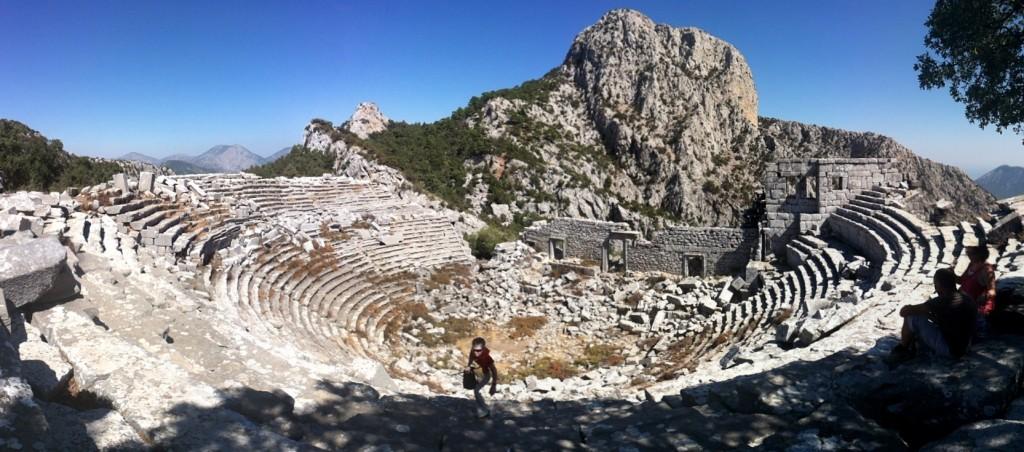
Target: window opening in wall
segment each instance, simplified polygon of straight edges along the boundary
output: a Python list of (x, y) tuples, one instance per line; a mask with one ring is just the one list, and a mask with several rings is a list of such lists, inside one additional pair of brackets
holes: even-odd
[(799, 196), (798, 189), (798, 184), (799, 180), (797, 176), (788, 176), (785, 178), (787, 189), (787, 195), (792, 195)]
[(549, 241), (549, 250), (551, 257), (555, 260), (560, 260), (565, 258), (565, 239), (551, 238)]
[(844, 178), (840, 176), (833, 176), (831, 179), (831, 190), (844, 190)]
[(817, 177), (812, 177), (808, 176), (803, 178), (803, 184), (804, 198), (809, 199), (817, 199)]
[(705, 276), (704, 261), (704, 257), (701, 255), (684, 255), (683, 262), (683, 275), (690, 276), (701, 277)]

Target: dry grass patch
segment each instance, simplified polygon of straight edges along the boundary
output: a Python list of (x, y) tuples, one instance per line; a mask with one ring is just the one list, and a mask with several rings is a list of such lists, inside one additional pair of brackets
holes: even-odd
[(509, 322), (508, 327), (511, 331), (510, 336), (513, 339), (518, 339), (532, 336), (545, 325), (547, 324), (547, 319), (543, 316), (521, 316), (512, 318)]
[(475, 330), (473, 321), (469, 319), (454, 317), (450, 317), (437, 322), (432, 323), (433, 328), (439, 327), (444, 328), (443, 334), (430, 334), (425, 331), (421, 331), (417, 337), (424, 346), (431, 347), (435, 347), (443, 345), (455, 345), (460, 341), (465, 340), (474, 336)]
[(324, 222), (319, 226), (320, 237), (329, 242), (345, 241), (351, 238), (352, 234), (345, 231), (332, 229), (328, 223)]
[(787, 320), (791, 317), (793, 313), (793, 309), (789, 308), (783, 308), (774, 315), (771, 320), (771, 324), (776, 326), (781, 324)]
[(508, 372), (508, 377), (512, 380), (519, 380), (524, 379), (529, 376), (533, 376), (539, 378), (554, 378), (562, 380), (575, 376), (580, 372), (576, 365), (563, 359), (548, 357), (543, 357), (533, 362), (525, 364), (520, 364), (512, 368)]
[(643, 292), (638, 291), (628, 296), (625, 301), (625, 304), (629, 306), (634, 308), (638, 306), (640, 301), (643, 299)]
[(457, 285), (463, 287), (468, 287), (472, 281), (472, 269), (471, 265), (467, 264), (450, 263), (437, 268), (433, 272), (425, 283), (426, 290), (432, 290), (451, 285)]
[(355, 229), (369, 229), (372, 227), (372, 223), (376, 218), (371, 215), (364, 215), (361, 219), (356, 220), (352, 223), (351, 227)]
[(623, 364), (625, 359), (618, 347), (610, 344), (593, 344), (585, 347), (581, 355), (573, 361), (575, 365), (589, 370), (597, 367), (608, 366), (615, 366)]
[(398, 283), (409, 283), (414, 281), (418, 278), (416, 274), (406, 270), (394, 273), (373, 275), (369, 278), (372, 283), (383, 286)]

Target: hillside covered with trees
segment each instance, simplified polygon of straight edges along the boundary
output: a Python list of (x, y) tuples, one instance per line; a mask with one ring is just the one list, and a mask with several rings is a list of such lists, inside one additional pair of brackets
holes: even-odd
[(24, 190), (63, 190), (69, 187), (92, 185), (108, 180), (123, 169), (116, 162), (105, 161), (72, 155), (65, 151), (60, 140), (48, 139), (40, 133), (17, 121), (0, 118), (0, 189), (5, 191)]

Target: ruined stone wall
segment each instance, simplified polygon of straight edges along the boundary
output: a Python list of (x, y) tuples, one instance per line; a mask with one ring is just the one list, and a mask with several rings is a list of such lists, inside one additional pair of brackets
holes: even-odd
[(565, 257), (592, 260), (600, 263), (602, 256), (602, 249), (605, 245), (607, 239), (613, 230), (629, 230), (629, 224), (595, 220), (564, 218), (556, 218), (539, 227), (529, 228), (523, 232), (522, 240), (538, 251), (543, 252), (549, 252), (549, 239), (560, 239), (564, 240)]
[[(699, 257), (703, 268), (698, 275), (731, 274), (741, 272), (750, 258), (759, 236), (757, 229), (680, 227), (657, 231), (651, 241), (631, 240), (626, 253), (628, 269), (638, 271), (660, 271), (676, 274), (687, 274), (684, 260), (688, 257)], [(614, 231), (628, 231), (628, 224), (583, 219), (558, 218), (524, 231), (522, 239), (539, 252), (548, 252), (550, 239), (564, 240), (564, 257), (591, 260), (599, 263), (602, 259), (602, 249), (618, 239), (610, 239)]]
[(766, 168), (763, 181), (766, 201), (766, 219), (763, 226), (769, 245), (768, 249), (778, 255), (783, 254), (785, 244), (795, 235), (806, 232), (816, 233), (822, 224), (835, 209), (845, 204), (862, 191), (878, 186), (892, 186), (904, 180), (891, 159), (871, 158), (838, 158), (834, 159), (784, 159), (769, 163)]
[(689, 256), (698, 256), (702, 258), (705, 275), (730, 275), (742, 272), (750, 259), (752, 251), (757, 244), (759, 235), (757, 228), (708, 228), (680, 227), (656, 232), (651, 243), (639, 243), (631, 250), (629, 262), (630, 270), (647, 271), (661, 271), (670, 273), (695, 275), (692, 268), (689, 272), (684, 270), (683, 260)]

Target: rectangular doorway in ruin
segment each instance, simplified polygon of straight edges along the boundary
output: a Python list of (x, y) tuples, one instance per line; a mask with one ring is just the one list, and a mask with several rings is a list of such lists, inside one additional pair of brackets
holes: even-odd
[(625, 241), (621, 239), (609, 239), (606, 243), (603, 251), (606, 264), (605, 271), (624, 271), (626, 267)]
[(705, 269), (704, 256), (700, 255), (692, 255), (688, 254), (683, 256), (683, 274), (686, 276), (690, 276), (701, 277), (705, 276)]
[(549, 238), (549, 254), (552, 259), (556, 260), (560, 260), (565, 258), (565, 238)]

